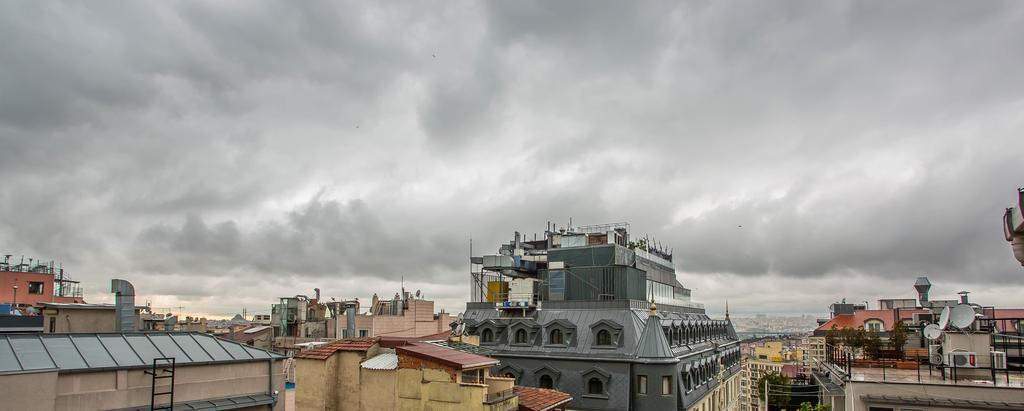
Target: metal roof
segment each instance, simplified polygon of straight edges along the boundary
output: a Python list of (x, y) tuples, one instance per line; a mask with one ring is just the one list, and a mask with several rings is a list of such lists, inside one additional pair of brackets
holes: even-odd
[(658, 317), (654, 314), (651, 314), (642, 332), (638, 345), (637, 358), (656, 359), (661, 359), (668, 360), (672, 362), (678, 362), (672, 350), (671, 346), (662, 329), (662, 321), (656, 321)]
[[(199, 400), (183, 402), (175, 402), (173, 406), (173, 411), (192, 411), (196, 410), (211, 411), (234, 410), (273, 404), (276, 403), (276, 397), (266, 394), (251, 394), (232, 397), (204, 400)], [(121, 409), (116, 411), (146, 411), (150, 410), (150, 405)]]
[(861, 395), (861, 399), (871, 403), (877, 403), (895, 405), (927, 406), (934, 407), (946, 407), (958, 409), (987, 410), (1024, 410), (1024, 403), (1018, 402), (1010, 402), (945, 398), (926, 396), (880, 395), (870, 394), (865, 395)]
[(398, 368), (398, 356), (394, 353), (382, 353), (361, 363), (361, 368), (375, 370), (393, 370)]
[(142, 368), (151, 366), (154, 358), (173, 357), (178, 365), (205, 364), (229, 362), (256, 361), (285, 358), (277, 354), (196, 332), (136, 332), (132, 333), (20, 334), (11, 334), (0, 336), (0, 374), (12, 374), (47, 371), (70, 372), (131, 368)]
[(266, 330), (271, 328), (271, 326), (255, 326), (250, 328), (243, 331), (245, 334), (249, 334), (256, 333), (261, 331)]
[(497, 365), (499, 361), (488, 357), (459, 351), (433, 344), (416, 342), (405, 346), (396, 347), (397, 353), (404, 355), (409, 355), (420, 358), (425, 359), (459, 369), (469, 369)]

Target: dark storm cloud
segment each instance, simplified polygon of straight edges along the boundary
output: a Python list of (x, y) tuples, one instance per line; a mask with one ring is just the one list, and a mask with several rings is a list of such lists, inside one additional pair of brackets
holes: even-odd
[[(423, 3), (251, 2), (89, 4), (41, 3), (0, 5), (0, 244), (11, 253), (62, 259), (94, 300), (106, 298), (102, 285), (112, 276), (125, 276), (161, 304), (189, 304), (196, 312), (225, 313), (317, 287), (333, 297), (391, 293), (404, 277), (454, 311), (465, 298), (469, 236), (476, 254), (492, 252), (517, 229), (531, 236), (551, 220), (557, 225), (631, 221), (635, 235), (650, 234), (675, 250), (681, 280), (698, 288), (695, 299), (795, 312), (821, 309), (842, 287), (874, 300), (903, 279), (927, 273), (943, 283), (983, 288), (1007, 283), (1014, 288), (997, 300), (1013, 293), (1020, 274), (999, 234), (998, 219), (1024, 169), (1014, 157), (1024, 108), (1024, 7), (1016, 2), (898, 2), (691, 2), (557, 2)], [(722, 283), (765, 282), (797, 293), (783, 303), (765, 296), (737, 295)], [(857, 278), (857, 288), (837, 283), (838, 278)]]

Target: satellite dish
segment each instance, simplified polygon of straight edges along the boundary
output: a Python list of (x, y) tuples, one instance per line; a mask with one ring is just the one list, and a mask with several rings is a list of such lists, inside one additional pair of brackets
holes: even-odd
[(942, 329), (936, 324), (929, 324), (924, 328), (923, 333), (925, 337), (931, 340), (935, 340), (941, 337), (942, 333)]
[(464, 318), (464, 313), (460, 313), (457, 315), (457, 319), (460, 321), (462, 321)]
[(969, 305), (963, 304), (959, 304), (951, 309), (950, 318), (950, 325), (959, 329), (964, 329), (970, 327), (975, 320), (975, 310)]
[(461, 336), (464, 334), (465, 330), (465, 323), (460, 323), (455, 329), (453, 335), (457, 336)]
[(948, 326), (950, 317), (950, 307), (946, 306), (942, 310), (937, 324), (940, 330), (944, 329)]

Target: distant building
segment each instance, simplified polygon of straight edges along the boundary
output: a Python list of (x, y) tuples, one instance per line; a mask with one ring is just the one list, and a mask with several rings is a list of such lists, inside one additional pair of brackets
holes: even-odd
[(490, 356), (502, 362), (491, 373), (515, 379), (517, 385), (561, 390), (574, 397), (568, 408), (603, 410), (737, 410), (740, 402), (740, 346), (728, 316), (722, 320), (709, 319), (702, 305), (691, 302), (691, 292), (677, 280), (671, 251), (648, 238), (631, 239), (628, 222), (593, 226), (547, 229), (541, 239), (524, 240), (518, 232), (493, 255), (472, 257), (471, 288), (474, 300), (467, 304), (463, 326), (468, 334), (478, 337), (481, 347), (491, 350)]
[[(44, 333), (96, 333), (117, 331), (117, 313), (114, 304), (55, 303), (54, 303), (40, 303), (43, 320)], [(141, 311), (146, 307), (136, 306), (134, 312), (134, 323), (137, 330), (142, 325), (141, 316)]]
[[(999, 410), (1024, 409), (1024, 386), (1021, 343), (1024, 338), (1021, 328), (1024, 317), (1024, 310), (989, 307), (969, 302), (965, 291), (959, 300), (929, 300), (930, 281), (921, 276), (914, 285), (919, 297), (914, 307), (879, 304), (890, 309), (871, 310), (833, 303), (832, 315), (805, 342), (816, 353), (809, 356), (815, 381), (821, 388), (819, 401), (831, 405), (834, 411), (873, 410)], [(859, 336), (862, 330), (879, 337), (881, 348), (868, 349)], [(902, 324), (906, 330), (906, 342), (900, 347), (892, 342), (895, 324)]]
[[(0, 263), (0, 304), (18, 305), (16, 307), (30, 307), (37, 306), (41, 303), (84, 303), (81, 288), (78, 282), (72, 280), (62, 267), (55, 267), (53, 261), (45, 263), (32, 258), (12, 260), (10, 255), (5, 255)], [(1, 315), (7, 315), (4, 311)]]
[(252, 323), (258, 325), (271, 325), (272, 322), (270, 314), (257, 314), (253, 316)]
[[(450, 330), (453, 318), (442, 310), (435, 314), (435, 301), (426, 300), (403, 289), (400, 294), (395, 294), (394, 298), (385, 300), (379, 299), (376, 294), (372, 297), (370, 309), (366, 312), (355, 315), (355, 335), (349, 336), (343, 334), (348, 325), (347, 316), (340, 316), (332, 330), (342, 330), (340, 337), (418, 337)], [(358, 301), (355, 301), (355, 308), (358, 313), (359, 308)]]
[(222, 335), (219, 337), (269, 351), (273, 349), (273, 331), (272, 327), (266, 325), (262, 326), (257, 325), (246, 328)]
[(744, 345), (743, 372), (743, 379), (741, 393), (743, 405), (740, 409), (754, 411), (762, 409), (763, 405), (759, 396), (760, 389), (757, 385), (757, 381), (766, 374), (773, 373), (784, 375), (789, 378), (793, 384), (805, 385), (809, 383), (807, 373), (802, 364), (803, 356), (803, 350), (785, 344), (790, 340), (774, 339), (764, 339)]

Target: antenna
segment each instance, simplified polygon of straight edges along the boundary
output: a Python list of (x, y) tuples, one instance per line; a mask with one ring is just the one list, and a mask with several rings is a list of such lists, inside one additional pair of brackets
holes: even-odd
[(927, 338), (931, 340), (935, 340), (940, 338), (942, 334), (942, 328), (935, 324), (930, 324), (925, 327), (923, 331), (923, 335)]
[(944, 329), (949, 325), (950, 315), (950, 307), (947, 306), (943, 308), (940, 314), (940, 317), (937, 324), (940, 330)]
[(974, 308), (966, 304), (959, 304), (951, 309), (950, 318), (950, 325), (961, 330), (970, 327), (975, 320), (975, 313)]

